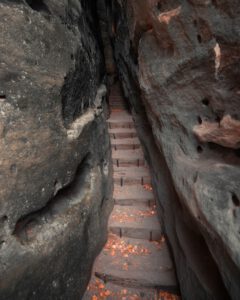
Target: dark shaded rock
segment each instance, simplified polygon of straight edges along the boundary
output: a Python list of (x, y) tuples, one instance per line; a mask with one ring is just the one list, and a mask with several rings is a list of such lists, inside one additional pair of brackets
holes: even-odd
[[(143, 1), (112, 1), (110, 8), (114, 17), (115, 34), (109, 33), (114, 44), (114, 52), (125, 95), (128, 99), (138, 126), (138, 131), (145, 148), (145, 154), (152, 168), (155, 191), (159, 199), (158, 206), (174, 256), (183, 299), (240, 299), (240, 259), (239, 255), (240, 241), (239, 231), (240, 163), (238, 149), (239, 93), (240, 52), (239, 33), (239, 7), (236, 1)], [(220, 123), (220, 128), (210, 138), (201, 136), (199, 129), (211, 123)], [(231, 130), (226, 123), (227, 115), (231, 116)]]
[(0, 81), (0, 213), (0, 299), (80, 299), (88, 282), (93, 261), (106, 240), (107, 219), (111, 209), (111, 172), (109, 140), (105, 120), (105, 90), (101, 85), (104, 73), (103, 62), (94, 22), (94, 18), (91, 14), (95, 1), (79, 1), (40, 0), (36, 1), (0, 1), (0, 53), (1, 58)]

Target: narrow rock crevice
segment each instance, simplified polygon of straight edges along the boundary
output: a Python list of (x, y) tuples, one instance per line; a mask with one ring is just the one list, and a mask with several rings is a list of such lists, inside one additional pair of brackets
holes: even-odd
[[(240, 299), (240, 167), (240, 126), (239, 103), (240, 87), (238, 79), (240, 75), (239, 6), (235, 0), (222, 1), (92, 0), (31, 0), (17, 1), (5, 0), (0, 2), (1, 52), (0, 94), (0, 298), (5, 300), (20, 299), (96, 299), (95, 290), (85, 292), (93, 268), (94, 272), (90, 285), (104, 280), (106, 297), (124, 298), (123, 287), (129, 287), (129, 297), (137, 296), (141, 299), (162, 299), (171, 295), (160, 293), (167, 291), (179, 294), (186, 300)], [(129, 256), (119, 257), (117, 269), (112, 253), (120, 245), (129, 249), (133, 242), (141, 259), (129, 263)], [(135, 225), (146, 220), (146, 216), (154, 220), (154, 228), (132, 228), (126, 218), (134, 218)], [(136, 248), (152, 252), (152, 261)], [(112, 209), (109, 225), (111, 235), (108, 240), (107, 222)], [(135, 263), (140, 269), (129, 271)], [(105, 244), (104, 248), (93, 267), (93, 263)], [(146, 160), (151, 174), (146, 171)], [(113, 210), (113, 183), (115, 205)]]

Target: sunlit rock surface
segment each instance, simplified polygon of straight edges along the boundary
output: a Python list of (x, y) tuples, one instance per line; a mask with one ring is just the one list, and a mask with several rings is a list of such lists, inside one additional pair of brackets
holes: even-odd
[(107, 217), (111, 209), (111, 172), (109, 140), (105, 123), (106, 107), (102, 83), (104, 72), (104, 65), (98, 41), (95, 1), (68, 1), (51, 0), (47, 1), (1, 1), (0, 6), (0, 175), (0, 299), (80, 299), (88, 282), (91, 266), (94, 259), (106, 240)]
[(173, 252), (182, 293), (184, 299), (240, 299), (240, 170), (239, 127), (240, 87), (239, 83), (240, 69), (240, 9), (238, 1), (202, 1), (198, 0), (184, 1), (126, 0), (124, 1), (112, 1), (109, 5), (109, 33), (113, 42), (116, 60), (125, 95), (129, 100), (148, 159), (152, 168), (155, 189), (159, 200), (158, 205)]

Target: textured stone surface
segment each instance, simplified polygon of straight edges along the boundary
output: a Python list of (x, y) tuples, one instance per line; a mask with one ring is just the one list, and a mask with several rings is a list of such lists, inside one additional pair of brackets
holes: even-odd
[(239, 121), (240, 91), (239, 81), (240, 65), (240, 18), (238, 1), (200, 1), (196, 0), (186, 1), (125, 0), (112, 2), (110, 14), (115, 31), (110, 33), (114, 46), (116, 60), (125, 95), (129, 100), (141, 140), (145, 146), (146, 156), (151, 166), (155, 188), (161, 209), (166, 231), (173, 251), (183, 299), (240, 299), (240, 237), (239, 233), (240, 215)]
[(89, 279), (92, 262), (106, 240), (106, 224), (108, 215), (111, 209), (111, 171), (108, 134), (104, 114), (104, 89), (101, 85), (104, 70), (97, 32), (95, 1), (54, 0), (34, 1), (1, 1), (0, 8), (0, 142), (0, 299), (80, 299)]

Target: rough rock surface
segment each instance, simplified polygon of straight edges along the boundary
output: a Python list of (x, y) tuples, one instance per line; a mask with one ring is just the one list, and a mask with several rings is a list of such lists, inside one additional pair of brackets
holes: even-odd
[(104, 70), (98, 35), (95, 30), (97, 26), (95, 1), (55, 0), (27, 0), (25, 1), (0, 1), (0, 10), (0, 170), (0, 299), (80, 299), (88, 282), (92, 263), (106, 240), (107, 217), (111, 209), (111, 166), (109, 162), (110, 148), (105, 119), (105, 90), (101, 85)]
[(183, 299), (233, 299), (237, 300), (240, 296), (240, 172), (239, 127), (240, 87), (238, 79), (240, 75), (240, 10), (238, 1), (234, 0), (213, 1), (195, 0), (187, 1), (123, 0), (113, 1), (109, 4), (109, 31), (114, 47), (115, 56), (125, 95), (129, 99), (130, 105), (138, 125), (138, 131), (145, 148), (145, 154), (152, 168), (155, 190), (159, 200), (159, 206), (167, 235), (173, 252)]

